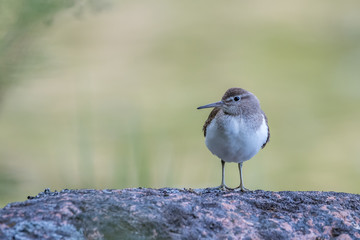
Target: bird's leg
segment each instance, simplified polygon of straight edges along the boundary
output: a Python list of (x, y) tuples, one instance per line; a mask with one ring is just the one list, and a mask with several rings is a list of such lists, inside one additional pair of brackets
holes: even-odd
[(221, 184), (218, 188), (221, 190), (226, 190), (231, 188), (228, 188), (225, 184), (225, 161), (221, 160), (222, 168), (222, 177)]
[(243, 163), (242, 162), (238, 163), (238, 164), (240, 179), (240, 183), (239, 187), (235, 188), (237, 189), (241, 189), (239, 190), (243, 192), (245, 191), (249, 191), (249, 189), (247, 189), (244, 187), (242, 175), (242, 167)]

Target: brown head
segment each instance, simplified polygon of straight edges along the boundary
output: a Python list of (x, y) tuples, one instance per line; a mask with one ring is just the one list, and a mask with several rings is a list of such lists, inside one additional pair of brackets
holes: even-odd
[(198, 109), (209, 108), (216, 107), (222, 109), (225, 114), (234, 115), (250, 114), (256, 112), (260, 111), (260, 106), (259, 101), (255, 95), (241, 88), (231, 88), (226, 91), (221, 100), (221, 101), (213, 103), (198, 107)]

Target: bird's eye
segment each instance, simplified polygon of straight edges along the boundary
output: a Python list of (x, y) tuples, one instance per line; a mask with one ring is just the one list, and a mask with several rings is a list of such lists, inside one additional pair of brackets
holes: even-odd
[(240, 99), (240, 97), (236, 96), (235, 98), (234, 96), (234, 101), (239, 101)]

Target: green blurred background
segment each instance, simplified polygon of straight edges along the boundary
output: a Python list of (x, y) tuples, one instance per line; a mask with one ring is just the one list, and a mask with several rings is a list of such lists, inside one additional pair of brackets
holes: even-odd
[[(60, 190), (66, 188), (189, 187), (193, 188), (214, 187), (220, 184), (221, 172), (220, 161), (207, 150), (201, 130), (210, 110), (197, 111), (196, 107), (219, 100), (227, 88), (242, 87), (256, 94), (268, 116), (272, 138), (266, 148), (244, 165), (245, 186), (251, 189), (280, 190), (327, 190), (360, 193), (360, 76), (360, 1), (354, 1), (156, 1), (80, 1), (16, 0), (0, 2), (0, 207), (11, 201), (21, 201), (47, 188)], [(226, 180), (230, 187), (238, 186), (238, 173), (236, 164), (227, 164)]]

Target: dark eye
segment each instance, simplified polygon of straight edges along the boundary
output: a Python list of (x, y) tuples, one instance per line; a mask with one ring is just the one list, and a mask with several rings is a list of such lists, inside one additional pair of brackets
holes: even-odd
[(235, 98), (234, 96), (234, 101), (239, 101), (240, 99), (240, 97), (236, 96)]

